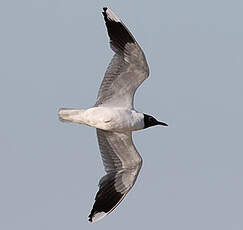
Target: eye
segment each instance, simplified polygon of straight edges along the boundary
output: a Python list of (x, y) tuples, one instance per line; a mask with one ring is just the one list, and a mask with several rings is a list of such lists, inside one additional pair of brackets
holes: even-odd
[(149, 117), (149, 121), (151, 122), (155, 119), (153, 117)]

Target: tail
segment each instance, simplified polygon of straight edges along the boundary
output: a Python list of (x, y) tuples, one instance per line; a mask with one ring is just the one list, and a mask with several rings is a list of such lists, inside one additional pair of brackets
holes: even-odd
[(80, 123), (78, 124), (82, 123), (82, 112), (83, 114), (84, 110), (73, 109), (65, 108), (60, 108), (58, 112), (59, 120), (63, 122)]

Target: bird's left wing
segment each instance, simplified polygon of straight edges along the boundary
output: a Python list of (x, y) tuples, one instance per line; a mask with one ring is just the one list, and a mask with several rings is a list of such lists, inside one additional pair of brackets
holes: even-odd
[(136, 179), (141, 167), (142, 163), (142, 159), (138, 153), (134, 145), (132, 140), (132, 136), (131, 132), (121, 133), (106, 131), (97, 128), (97, 134), (99, 146), (105, 170), (107, 174), (100, 179), (99, 186), (99, 190), (96, 195), (94, 204), (91, 212), (89, 216), (89, 221), (94, 222), (99, 220), (109, 213), (115, 209), (135, 183)]
[(134, 96), (136, 90), (144, 80), (148, 77), (149, 73), (149, 68), (146, 59), (142, 50), (130, 32), (118, 17), (108, 8), (104, 8), (104, 12), (103, 13), (105, 22), (110, 40), (110, 45), (115, 54), (112, 59), (107, 69), (103, 80), (99, 90), (97, 99), (96, 106), (115, 106), (127, 108), (133, 108), (133, 104)]

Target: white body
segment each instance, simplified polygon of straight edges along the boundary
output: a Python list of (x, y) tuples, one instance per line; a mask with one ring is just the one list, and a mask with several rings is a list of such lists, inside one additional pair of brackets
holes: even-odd
[(132, 131), (139, 130), (144, 128), (144, 123), (143, 119), (144, 117), (143, 113), (136, 112), (135, 110), (126, 109), (122, 108), (106, 107), (93, 107), (85, 110), (69, 109), (59, 109), (59, 118), (63, 121), (82, 124), (108, 131), (121, 132)]

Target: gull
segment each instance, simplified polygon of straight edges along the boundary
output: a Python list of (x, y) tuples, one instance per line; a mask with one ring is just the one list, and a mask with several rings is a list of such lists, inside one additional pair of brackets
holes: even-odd
[(106, 174), (99, 180), (99, 189), (96, 195), (94, 204), (89, 217), (89, 222), (95, 222), (101, 219), (115, 209), (133, 186), (136, 180), (142, 165), (142, 159), (135, 147), (132, 138), (132, 132), (157, 125), (168, 126), (163, 122), (157, 121), (154, 117), (144, 113), (139, 112), (134, 109), (134, 95), (136, 90), (140, 85), (149, 75), (149, 68), (144, 54), (142, 50), (131, 33), (117, 16), (108, 8), (104, 7), (102, 12), (110, 40), (110, 47), (115, 53), (107, 69), (99, 90), (97, 100), (94, 106), (88, 109), (77, 109), (61, 108), (58, 113), (60, 121), (87, 125), (96, 128), (99, 146)]

